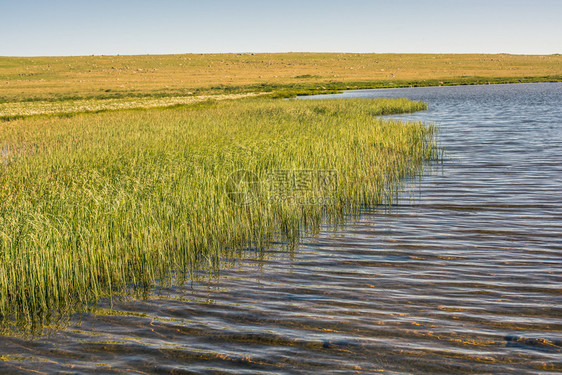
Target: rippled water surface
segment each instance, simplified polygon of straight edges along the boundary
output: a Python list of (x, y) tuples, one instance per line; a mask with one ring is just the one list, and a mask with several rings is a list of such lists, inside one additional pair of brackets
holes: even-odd
[(338, 373), (562, 373), (562, 83), (353, 91), (337, 97), (406, 97), (430, 103), (429, 111), (396, 117), (434, 122), (440, 127), (440, 141), (446, 152), (444, 164), (429, 168), (418, 184), (413, 184), (393, 211), (372, 210), (336, 230), (325, 229), (317, 236), (308, 238), (293, 252), (274, 247), (262, 255), (240, 260), (222, 270), (220, 276), (163, 291), (146, 300), (115, 303), (115, 313), (102, 312), (74, 316), (67, 327), (34, 339), (11, 336), (0, 337), (0, 372), (19, 371), (83, 373), (104, 372), (141, 373)]

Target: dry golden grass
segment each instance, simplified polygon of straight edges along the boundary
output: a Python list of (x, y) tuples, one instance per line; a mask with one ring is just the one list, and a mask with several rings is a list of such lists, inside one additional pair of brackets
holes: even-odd
[(11, 102), (0, 102), (0, 119), (13, 119), (30, 116), (39, 115), (67, 115), (79, 113), (112, 111), (117, 110), (159, 108), (175, 106), (190, 105), (207, 101), (230, 100), (256, 96), (260, 94), (246, 93), (241, 94), (184, 96), (151, 97), (92, 99), (62, 100), (52, 101), (52, 100), (25, 102), (27, 101)]
[(292, 87), (314, 84), (342, 83), (367, 82), (403, 82), (422, 83), (426, 80), (460, 80), (471, 77), (492, 78), (536, 77), (551, 77), (555, 80), (560, 80), (562, 75), (562, 55), (535, 56), (499, 54), (495, 55), (472, 54), (460, 55), (406, 54), (355, 54), (287, 53), (283, 54), (207, 54), (119, 56), (45, 57), (0, 57), (0, 101), (11, 101), (66, 98), (103, 97), (119, 97), (135, 95), (184, 95), (190, 92), (198, 94), (204, 89), (220, 86), (240, 90), (241, 86), (258, 85), (270, 86), (281, 85)]

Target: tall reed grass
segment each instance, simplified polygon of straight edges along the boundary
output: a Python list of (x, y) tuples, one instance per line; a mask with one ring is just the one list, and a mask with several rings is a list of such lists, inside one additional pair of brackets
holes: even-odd
[[(41, 321), (56, 311), (68, 311), (116, 294), (149, 288), (156, 283), (172, 280), (171, 275), (188, 275), (196, 267), (217, 267), (221, 253), (249, 246), (259, 247), (278, 237), (294, 242), (304, 229), (317, 227), (323, 218), (336, 217), (361, 207), (379, 204), (397, 180), (418, 170), (422, 162), (434, 157), (433, 127), (418, 123), (381, 120), (378, 115), (422, 110), (425, 104), (401, 99), (360, 100), (286, 101), (266, 99), (247, 99), (189, 108), (84, 114), (69, 118), (33, 118), (0, 123), (0, 259), (0, 317), (22, 321)], [(239, 205), (231, 199), (225, 186), (231, 173), (238, 170), (250, 171), (260, 181), (267, 181), (273, 170), (336, 170), (339, 177), (338, 183), (329, 193), (330, 203), (305, 205), (289, 200), (268, 201), (259, 198), (251, 204)], [(327, 194), (320, 190), (309, 194)], [(259, 186), (258, 195), (266, 189)]]

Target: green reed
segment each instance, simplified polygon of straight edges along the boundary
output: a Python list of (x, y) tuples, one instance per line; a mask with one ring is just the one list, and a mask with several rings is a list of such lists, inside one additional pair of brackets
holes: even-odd
[[(55, 311), (64, 312), (84, 306), (101, 298), (151, 288), (155, 283), (173, 281), (172, 275), (187, 275), (197, 267), (217, 268), (220, 254), (249, 246), (262, 247), (277, 237), (293, 243), (307, 229), (317, 228), (321, 222), (367, 206), (383, 203), (399, 179), (416, 172), (423, 161), (435, 157), (434, 128), (420, 123), (381, 120), (378, 115), (423, 110), (426, 104), (401, 99), (296, 101), (264, 99), (247, 99), (217, 103), (203, 107), (83, 114), (70, 118), (33, 118), (0, 123), (0, 318), (20, 321), (41, 321)], [(328, 196), (330, 201), (318, 204), (302, 204), (289, 199), (267, 200), (273, 190), (267, 181), (275, 170), (337, 170), (338, 180), (329, 190), (313, 187), (301, 194), (308, 196)], [(229, 176), (236, 170), (246, 170), (260, 182), (251, 187), (254, 200), (249, 204), (237, 204), (228, 191)]]

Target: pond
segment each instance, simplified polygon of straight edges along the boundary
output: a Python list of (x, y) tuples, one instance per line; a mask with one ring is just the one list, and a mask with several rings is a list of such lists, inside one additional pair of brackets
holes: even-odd
[(305, 237), (296, 250), (288, 251), (280, 244), (265, 251), (230, 261), (216, 277), (204, 277), (190, 285), (161, 290), (145, 299), (115, 302), (113, 314), (107, 310), (75, 315), (61, 328), (39, 337), (0, 336), (0, 372), (141, 373), (371, 373), (561, 373), (562, 367), (562, 83), (413, 88), (353, 91), (319, 97), (342, 98), (404, 97), (429, 103), (428, 111), (392, 117), (436, 123), (445, 153), (443, 164), (428, 165), (421, 176), (404, 185), (401, 199), (389, 210), (384, 208), (369, 210), (336, 229), (326, 227), (316, 236)]

